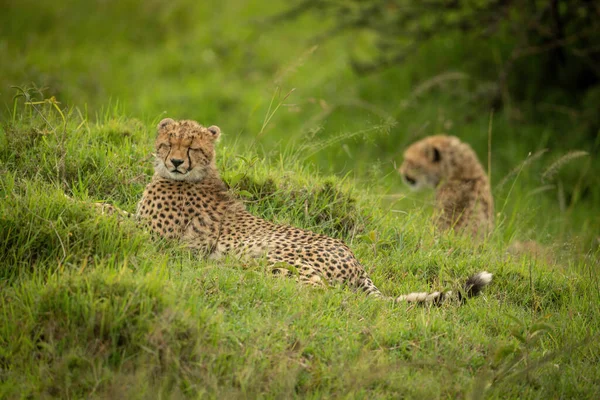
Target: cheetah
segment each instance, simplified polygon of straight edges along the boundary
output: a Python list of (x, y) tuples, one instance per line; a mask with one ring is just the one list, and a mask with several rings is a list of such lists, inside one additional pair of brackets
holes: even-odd
[(292, 265), (297, 272), (296, 278), (301, 282), (316, 286), (324, 286), (328, 284), (346, 284), (371, 296), (409, 302), (435, 304), (451, 300), (463, 301), (468, 297), (475, 296), (491, 281), (492, 275), (484, 271), (471, 276), (465, 283), (463, 289), (456, 292), (412, 293), (393, 299), (382, 294), (369, 277), (348, 246), (341, 241), (327, 236), (285, 225), (278, 225), (257, 217), (246, 211), (244, 204), (230, 193), (227, 186), (221, 179), (215, 163), (215, 144), (222, 133), (217, 126), (205, 127), (194, 121), (165, 118), (159, 123), (155, 147), (155, 173), (145, 190), (137, 209), (137, 218), (148, 226), (151, 231), (163, 237), (179, 240), (206, 257), (219, 258), (227, 255), (242, 259), (256, 258), (265, 259), (275, 272), (283, 272), (277, 265)]
[(465, 232), (470, 234), (474, 237), (481, 237), (490, 232), (494, 224), (493, 218), (494, 208), (489, 180), (483, 168), (471, 146), (466, 143), (460, 141), (457, 137), (444, 135), (437, 135), (427, 137), (414, 143), (405, 150), (403, 164), (398, 168), (403, 180), (412, 190), (419, 190), (427, 187), (436, 189), (436, 211), (435, 222), (437, 227), (444, 231), (452, 229), (458, 232)]

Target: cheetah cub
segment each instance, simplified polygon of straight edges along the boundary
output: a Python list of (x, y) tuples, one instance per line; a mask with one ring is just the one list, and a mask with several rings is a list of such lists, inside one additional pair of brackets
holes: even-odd
[(404, 160), (399, 170), (403, 180), (411, 189), (418, 190), (427, 187), (436, 189), (436, 225), (443, 230), (453, 229), (457, 231), (466, 232), (474, 236), (483, 236), (493, 228), (493, 199), (488, 178), (473, 149), (466, 143), (460, 141), (456, 136), (437, 135), (427, 137), (414, 143), (408, 147), (404, 154)]
[[(246, 212), (243, 203), (234, 197), (220, 177), (215, 164), (215, 143), (221, 134), (217, 126), (205, 127), (194, 121), (188, 120), (176, 121), (167, 117), (159, 123), (155, 147), (155, 174), (145, 190), (137, 211), (138, 218), (147, 223), (151, 230), (164, 237), (181, 240), (190, 247), (211, 258), (232, 255), (239, 258), (262, 258), (272, 265), (284, 263), (294, 266), (300, 281), (314, 285), (329, 283), (343, 283), (377, 297), (384, 297), (374, 284), (351, 251), (342, 241), (308, 231), (284, 225), (277, 225)], [(412, 293), (393, 299), (399, 301), (439, 304), (448, 300), (462, 300), (466, 297), (478, 294), (491, 280), (492, 274), (480, 271), (466, 281), (462, 291), (454, 292)], [(278, 272), (289, 272), (278, 268)]]

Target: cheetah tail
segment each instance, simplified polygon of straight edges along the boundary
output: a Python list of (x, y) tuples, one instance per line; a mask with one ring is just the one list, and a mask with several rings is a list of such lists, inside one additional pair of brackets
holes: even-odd
[(441, 292), (434, 292), (430, 293), (424, 292), (416, 292), (401, 296), (395, 299), (396, 302), (406, 301), (412, 303), (427, 303), (435, 305), (440, 305), (445, 302), (450, 301), (458, 301), (463, 304), (467, 300), (465, 299), (476, 296), (492, 281), (492, 274), (486, 271), (482, 271), (473, 275), (467, 279), (462, 289), (456, 292), (451, 291)]

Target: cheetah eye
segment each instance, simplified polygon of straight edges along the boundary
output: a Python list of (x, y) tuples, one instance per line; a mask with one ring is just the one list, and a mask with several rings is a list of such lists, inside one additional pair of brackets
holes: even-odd
[(170, 144), (165, 143), (161, 143), (158, 147), (159, 150), (163, 149), (164, 150), (168, 149), (170, 148)]

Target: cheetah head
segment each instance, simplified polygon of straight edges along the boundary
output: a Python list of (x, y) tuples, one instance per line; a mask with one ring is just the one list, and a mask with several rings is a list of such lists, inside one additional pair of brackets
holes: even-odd
[(214, 145), (220, 135), (220, 128), (216, 126), (205, 127), (194, 121), (188, 120), (176, 121), (170, 118), (164, 118), (158, 125), (158, 132), (155, 144), (155, 169), (156, 173), (165, 178), (182, 181), (201, 181), (211, 169), (215, 169), (215, 154)]
[(403, 180), (410, 188), (416, 191), (425, 188), (435, 188), (446, 175), (448, 161), (446, 155), (446, 149), (454, 145), (459, 142), (458, 138), (450, 136), (440, 135), (428, 137), (414, 143), (408, 147), (404, 154), (404, 160), (399, 170)]

